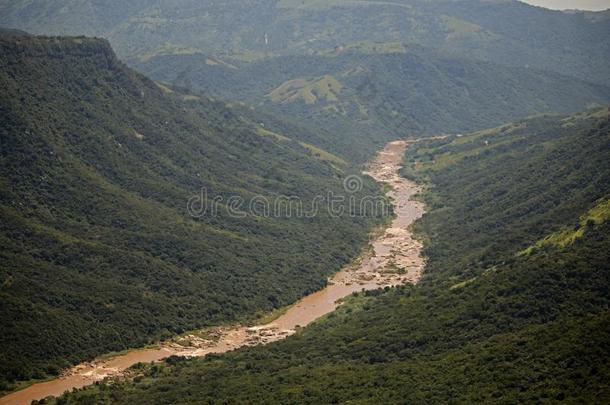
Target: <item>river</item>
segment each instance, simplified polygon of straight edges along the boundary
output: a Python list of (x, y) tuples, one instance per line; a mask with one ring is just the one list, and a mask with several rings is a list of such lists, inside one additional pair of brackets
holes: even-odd
[(399, 172), (408, 141), (401, 140), (388, 143), (369, 165), (364, 173), (377, 181), (392, 186), (388, 194), (392, 201), (396, 215), (389, 226), (375, 236), (370, 246), (365, 249), (359, 259), (330, 278), (327, 287), (303, 298), (271, 323), (254, 327), (239, 326), (233, 327), (219, 327), (179, 337), (156, 348), (132, 350), (114, 357), (99, 359), (72, 367), (56, 379), (34, 384), (24, 389), (0, 398), (0, 405), (21, 405), (50, 396), (58, 396), (67, 391), (89, 385), (104, 378), (120, 376), (128, 368), (136, 363), (158, 361), (173, 355), (197, 357), (212, 353), (221, 353), (245, 346), (270, 343), (290, 336), (299, 328), (334, 310), (340, 304), (340, 300), (354, 292), (407, 283), (416, 283), (420, 278), (426, 263), (421, 255), (422, 244), (414, 239), (408, 227), (425, 212), (422, 204), (411, 199), (418, 190), (416, 184), (400, 176)]

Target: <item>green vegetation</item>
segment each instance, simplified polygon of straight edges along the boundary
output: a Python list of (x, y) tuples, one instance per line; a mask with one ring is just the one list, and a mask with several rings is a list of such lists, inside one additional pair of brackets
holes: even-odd
[(316, 54), (329, 56), (338, 55), (344, 52), (353, 52), (363, 54), (377, 55), (378, 54), (385, 54), (406, 53), (407, 47), (404, 43), (398, 42), (374, 42), (366, 40), (356, 42), (338, 46), (331, 50), (324, 50), (316, 53)]
[(588, 227), (602, 224), (610, 218), (610, 199), (602, 199), (602, 201), (586, 213), (580, 217), (579, 225), (571, 229), (566, 229), (552, 234), (539, 241), (537, 241), (535, 245), (531, 246), (518, 254), (530, 254), (536, 249), (543, 249), (549, 246), (555, 246), (564, 247), (574, 243), (585, 235)]
[[(17, 37), (0, 39), (0, 245), (0, 391), (11, 389), (16, 381), (56, 375), (60, 369), (104, 353), (144, 345), (199, 327), (244, 319), (285, 306), (325, 285), (327, 277), (352, 259), (368, 240), (368, 230), (384, 218), (356, 217), (331, 218), (322, 208), (316, 218), (249, 215), (245, 217), (230, 215), (226, 200), (235, 195), (247, 202), (259, 195), (272, 200), (281, 195), (301, 197), (306, 209), (315, 196), (342, 192), (342, 179), (355, 168), (325, 150), (318, 133), (238, 105), (234, 107), (155, 83), (122, 65), (106, 41), (86, 38)], [(209, 208), (214, 197), (224, 198), (215, 215), (209, 210), (194, 218), (187, 210), (187, 201), (204, 187)], [(381, 191), (370, 180), (357, 197)], [(263, 128), (282, 137), (260, 136)]]
[(504, 65), (542, 69), (610, 86), (610, 68), (607, 59), (610, 36), (607, 13), (578, 12), (564, 13), (533, 7), (517, 1), (438, 0), (226, 0), (221, 2), (212, 0), (134, 0), (127, 2), (115, 0), (57, 0), (34, 5), (28, 0), (13, 0), (0, 4), (0, 25), (22, 29), (37, 34), (88, 35), (108, 38), (121, 57), (128, 59), (145, 59), (164, 54), (186, 54), (198, 51), (216, 56), (255, 60), (277, 56), (314, 54), (341, 47), (376, 53), (402, 49), (400, 44), (418, 44), (429, 48), (442, 49), (470, 60), (483, 60)]
[(547, 112), (572, 113), (596, 104), (607, 104), (610, 100), (610, 88), (576, 80), (572, 78), (525, 68), (507, 67), (455, 57), (416, 46), (408, 46), (407, 51), (374, 55), (347, 48), (339, 53), (308, 55), (290, 55), (248, 62), (226, 59), (231, 66), (207, 64), (207, 55), (166, 55), (135, 63), (136, 67), (157, 79), (194, 92), (201, 92), (228, 99), (236, 99), (283, 116), (288, 116), (324, 132), (326, 142), (325, 149), (355, 162), (364, 162), (386, 142), (402, 134), (410, 136), (424, 136), (432, 134), (466, 132), (499, 124), (536, 113)]
[[(430, 262), (421, 284), (357, 294), (336, 311), (282, 342), (194, 360), (173, 361), (133, 370), (135, 379), (93, 386), (61, 397), (61, 403), (283, 403), (404, 403), (488, 402), (493, 403), (568, 402), (607, 403), (610, 399), (610, 311), (610, 271), (610, 223), (605, 219), (610, 191), (610, 125), (607, 109), (575, 117), (541, 116), (485, 132), (418, 143), (407, 152), (405, 174), (428, 185), (423, 197), (431, 210), (416, 224)], [(516, 254), (542, 238), (567, 227), (580, 227), (586, 218), (583, 236), (566, 245), (547, 245), (526, 255)], [(435, 168), (437, 156), (458, 156)]]
[(304, 79), (297, 79), (286, 82), (282, 84), (276, 89), (269, 93), (268, 96), (274, 103), (287, 103), (303, 101), (307, 104), (314, 104), (319, 101), (334, 102), (338, 101), (338, 96), (344, 86), (332, 76), (326, 75), (309, 81)]
[[(544, 114), (570, 114), (610, 103), (609, 13), (552, 12), (514, 1), (450, 0), (132, 0), (0, 1), (0, 60), (0, 393), (58, 373), (61, 368), (106, 353), (149, 344), (204, 326), (272, 317), (304, 295), (324, 286), (329, 275), (353, 259), (367, 240), (368, 231), (385, 218), (337, 218), (322, 212), (313, 218), (232, 215), (227, 199), (290, 196), (309, 202), (319, 195), (342, 193), (342, 180), (390, 139), (466, 133), (422, 142), (409, 149), (403, 174), (421, 182), (430, 212), (415, 225), (430, 262), (421, 284), (352, 296), (340, 310), (283, 342), (193, 361), (174, 357), (164, 364), (137, 366), (133, 380), (97, 385), (59, 400), (80, 403), (257, 402), (535, 402), (570, 401), (609, 402), (610, 352), (608, 205), (610, 190), (608, 109), (602, 107), (569, 117)], [(106, 41), (81, 37), (33, 37), (20, 30), (47, 35), (89, 35), (107, 38), (127, 63), (158, 81), (154, 82), (121, 64)], [(196, 218), (189, 214), (186, 201), (211, 203), (216, 196), (224, 199), (216, 213), (202, 210)], [(369, 178), (358, 197), (381, 192)]]
[(129, 1), (58, 0), (35, 6), (22, 0), (0, 5), (0, 24), (42, 34), (94, 35), (107, 38), (127, 63), (153, 78), (188, 90), (188, 94), (201, 93), (229, 100), (238, 100), (325, 132), (325, 150), (356, 163), (364, 163), (387, 141), (398, 137), (475, 131), (538, 113), (570, 113), (610, 103), (610, 67), (607, 61), (610, 34), (607, 13), (563, 13), (537, 8), (515, 1), (443, 0), (393, 0), (389, 1), (317, 0), (189, 0)]

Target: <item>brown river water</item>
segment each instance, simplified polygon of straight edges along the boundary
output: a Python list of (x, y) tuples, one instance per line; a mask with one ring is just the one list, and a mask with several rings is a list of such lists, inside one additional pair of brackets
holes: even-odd
[(292, 334), (300, 327), (305, 326), (322, 316), (331, 312), (339, 305), (341, 299), (357, 291), (417, 282), (420, 278), (426, 263), (421, 255), (422, 244), (412, 237), (409, 226), (424, 213), (424, 205), (410, 198), (418, 191), (418, 187), (412, 182), (399, 176), (398, 172), (406, 149), (410, 142), (400, 140), (388, 143), (369, 165), (364, 173), (379, 182), (388, 184), (392, 188), (388, 194), (392, 201), (396, 215), (391, 224), (376, 236), (370, 245), (356, 261), (331, 277), (326, 288), (303, 298), (271, 323), (253, 327), (240, 326), (230, 327), (219, 327), (183, 336), (161, 344), (158, 348), (133, 350), (114, 357), (99, 359), (72, 367), (56, 379), (35, 384), (1, 398), (0, 405), (19, 405), (50, 396), (58, 396), (75, 388), (80, 388), (109, 377), (120, 377), (131, 366), (140, 362), (146, 363), (158, 361), (173, 355), (199, 357), (211, 353), (223, 353), (240, 347), (264, 344), (283, 339)]

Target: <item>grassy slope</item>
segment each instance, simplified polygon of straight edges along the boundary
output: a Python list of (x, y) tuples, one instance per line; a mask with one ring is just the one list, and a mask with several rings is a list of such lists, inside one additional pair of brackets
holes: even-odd
[[(270, 130), (285, 131), (282, 139), (259, 135), (260, 125), (255, 112), (228, 108), (225, 104), (171, 93), (119, 63), (106, 41), (83, 38), (22, 38), (0, 39), (0, 143), (0, 336), (0, 380), (5, 387), (8, 381), (40, 377), (57, 373), (60, 368), (105, 352), (132, 347), (203, 325), (233, 320), (286, 305), (325, 284), (327, 276), (352, 258), (366, 240), (372, 218), (329, 218), (322, 212), (317, 218), (234, 218), (222, 204), (218, 214), (195, 219), (186, 211), (187, 200), (205, 186), (209, 198), (241, 196), (246, 202), (258, 194), (271, 199), (280, 195), (297, 196), (307, 201), (330, 190), (341, 193), (343, 176), (351, 169), (337, 157), (290, 138), (292, 129), (303, 139), (317, 138), (306, 130), (265, 116)], [(377, 187), (367, 182), (363, 193), (378, 193)]]
[[(609, 178), (610, 125), (607, 112), (602, 112), (565, 119), (555, 116), (540, 117), (490, 131), (419, 144), (409, 151), (408, 162), (419, 162), (405, 169), (407, 175), (423, 179), (433, 186), (423, 194), (432, 210), (416, 226), (426, 241), (426, 252), (430, 259), (427, 275), (420, 285), (364, 294), (352, 298), (347, 305), (293, 337), (279, 343), (191, 361), (178, 361), (133, 372), (141, 375), (131, 381), (90, 388), (63, 398), (71, 403), (91, 403), (103, 399), (116, 403), (187, 403), (246, 401), (250, 403), (390, 402), (553, 402), (563, 400), (603, 403), (610, 399), (610, 352), (606, 343), (610, 336), (610, 272), (610, 221), (588, 221), (582, 237), (567, 245), (544, 246), (525, 255), (518, 252), (557, 230), (579, 227), (582, 214), (599, 218), (610, 195)], [(454, 156), (450, 164), (436, 158)]]

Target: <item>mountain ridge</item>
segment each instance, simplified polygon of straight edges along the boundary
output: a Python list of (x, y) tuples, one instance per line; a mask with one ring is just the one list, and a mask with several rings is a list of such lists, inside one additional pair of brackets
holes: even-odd
[[(109, 0), (99, 3), (84, 0), (70, 3), (66, 1), (33, 5), (26, 2), (5, 1), (0, 6), (0, 24), (40, 34), (74, 35), (79, 34), (107, 37), (119, 51), (120, 57), (128, 59), (162, 50), (179, 53), (185, 50), (199, 50), (204, 52), (240, 55), (246, 58), (293, 54), (304, 54), (364, 40), (383, 43), (404, 42), (448, 50), (456, 55), (513, 66), (531, 66), (605, 84), (610, 84), (610, 73), (605, 56), (610, 50), (610, 29), (602, 12), (566, 13), (539, 8), (515, 1), (495, 2), (474, 0), (460, 1), (357, 2), (347, 1), (322, 2), (316, 1), (250, 1), (234, 0), (220, 4), (208, 1), (181, 0), (178, 5), (170, 0), (123, 2)], [(235, 21), (239, 23), (239, 30), (233, 29)], [(388, 26), (387, 30), (376, 30), (380, 26)], [(206, 30), (210, 26), (216, 27), (216, 31)], [(70, 13), (63, 12), (69, 7)]]
[[(363, 162), (379, 147), (399, 133), (421, 136), (441, 133), (466, 132), (487, 127), (535, 113), (557, 111), (568, 114), (589, 107), (594, 103), (604, 104), (610, 101), (610, 88), (534, 69), (507, 67), (491, 63), (460, 59), (439, 51), (411, 45), (403, 52), (371, 54), (348, 50), (313, 56), (285, 56), (247, 62), (228, 59), (231, 68), (205, 64), (208, 55), (167, 55), (149, 58), (145, 62), (132, 60), (131, 64), (156, 79), (226, 99), (236, 99), (277, 114), (296, 117), (317, 128), (332, 129), (331, 137), (338, 143), (333, 151)], [(285, 87), (298, 84), (302, 95), (316, 87), (316, 82), (324, 77), (333, 77), (341, 91), (333, 91), (330, 98), (319, 98), (315, 104), (312, 97), (274, 97), (269, 97)]]

